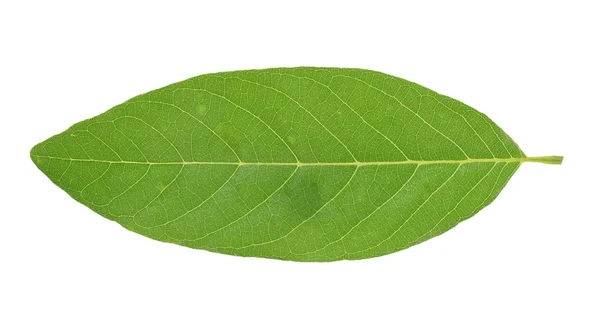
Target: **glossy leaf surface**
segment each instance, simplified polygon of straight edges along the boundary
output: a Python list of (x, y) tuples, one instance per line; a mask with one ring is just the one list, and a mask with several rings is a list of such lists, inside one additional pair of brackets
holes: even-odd
[(79, 123), (34, 147), (31, 156), (36, 165), (55, 183), (75, 199), (107, 218), (116, 221), (128, 229), (158, 240), (221, 253), (302, 261), (326, 261), (369, 258), (398, 251), (445, 232), (491, 203), (523, 161), (559, 163), (560, 157), (528, 158), (510, 138), (486, 116), (462, 103), (405, 80), (376, 72), (358, 69), (316, 68), (284, 68), (201, 75), (136, 97), (96, 117)]

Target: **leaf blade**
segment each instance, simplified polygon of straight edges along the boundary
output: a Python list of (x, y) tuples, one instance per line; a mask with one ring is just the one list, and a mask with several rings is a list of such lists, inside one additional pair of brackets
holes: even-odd
[(491, 203), (522, 162), (530, 161), (511, 138), (486, 116), (457, 101), (405, 80), (376, 72), (358, 69), (316, 68), (284, 68), (203, 75), (138, 96), (92, 119), (81, 122), (33, 148), (31, 154), (36, 165), (61, 188), (91, 209), (131, 230), (155, 239), (228, 254), (306, 261), (326, 261), (366, 258), (388, 254), (411, 246), (446, 231)]

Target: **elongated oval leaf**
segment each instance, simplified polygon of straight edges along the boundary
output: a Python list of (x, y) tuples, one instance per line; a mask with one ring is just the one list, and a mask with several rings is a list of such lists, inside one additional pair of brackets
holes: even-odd
[(38, 168), (76, 200), (126, 228), (154, 239), (221, 253), (302, 261), (326, 261), (369, 258), (398, 251), (445, 232), (492, 202), (522, 162), (561, 163), (562, 157), (527, 158), (512, 139), (487, 117), (467, 105), (408, 81), (381, 73), (358, 69), (320, 68), (284, 68), (201, 75), (136, 97), (96, 117), (79, 123), (34, 147), (30, 154)]

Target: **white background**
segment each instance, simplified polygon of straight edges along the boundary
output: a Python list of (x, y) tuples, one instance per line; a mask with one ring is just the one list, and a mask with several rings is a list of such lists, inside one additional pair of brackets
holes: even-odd
[[(83, 1), (5, 1), (0, 6), (0, 185), (0, 330), (173, 330), (178, 328), (212, 330), (333, 330), (337, 329), (388, 330), (600, 330), (600, 249), (599, 182), (600, 25), (595, 1), (486, 2), (420, 1), (415, 5), (370, 0), (358, 2), (292, 1), (263, 2), (259, 1), (153, 2), (100, 1), (95, 6)], [(363, 261), (327, 263), (298, 263), (221, 255), (157, 242), (126, 230), (86, 209), (50, 182), (29, 160), (29, 148), (75, 123), (98, 114), (131, 97), (195, 75), (228, 70), (305, 65), (369, 68), (406, 78), (464, 102), (484, 112), (512, 136), (529, 155), (565, 155), (563, 166), (524, 164), (491, 206), (442, 236), (399, 253)]]

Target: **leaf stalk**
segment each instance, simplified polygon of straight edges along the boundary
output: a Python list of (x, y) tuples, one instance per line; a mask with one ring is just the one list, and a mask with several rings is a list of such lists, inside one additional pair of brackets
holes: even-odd
[(528, 157), (523, 159), (523, 162), (531, 162), (549, 164), (555, 164), (559, 165), (562, 164), (563, 158), (563, 156), (542, 156), (540, 157)]

